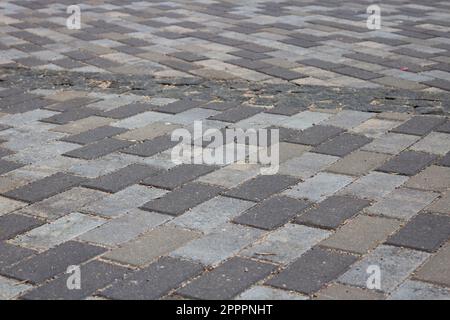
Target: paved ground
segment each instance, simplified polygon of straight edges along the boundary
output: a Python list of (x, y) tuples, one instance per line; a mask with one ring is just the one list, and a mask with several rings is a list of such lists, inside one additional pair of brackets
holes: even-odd
[[(450, 191), (449, 40), (448, 36), (450, 5), (443, 1), (387, 1), (382, 5), (384, 26), (379, 32), (365, 29), (365, 1), (348, 1), (337, 9), (331, 0), (281, 2), (170, 2), (91, 1), (82, 6), (83, 28), (78, 31), (64, 28), (66, 1), (3, 1), (0, 5), (0, 224), (0, 299), (90, 298), (203, 299), (411, 299), (415, 298), (450, 299)], [(276, 128), (280, 130), (280, 171), (275, 175), (260, 175), (261, 164), (175, 165), (170, 156), (174, 144), (169, 137), (174, 128), (192, 129), (193, 120), (202, 120), (206, 128)], [(70, 264), (81, 267), (81, 290), (69, 290), (66, 284), (71, 275), (65, 272)], [(382, 287), (368, 290), (367, 281), (379, 267)]]

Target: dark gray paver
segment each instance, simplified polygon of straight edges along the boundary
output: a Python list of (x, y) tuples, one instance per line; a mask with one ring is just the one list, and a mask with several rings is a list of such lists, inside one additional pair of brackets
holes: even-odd
[(299, 181), (299, 179), (290, 176), (284, 175), (260, 175), (260, 176), (245, 182), (238, 186), (225, 193), (226, 197), (227, 196), (253, 201), (261, 201), (276, 193), (280, 192), (285, 189)]
[(250, 117), (254, 115), (263, 111), (265, 110), (263, 108), (249, 107), (245, 107), (241, 106), (236, 108), (229, 109), (219, 114), (209, 117), (208, 119), (221, 121), (235, 123), (239, 121)]
[(444, 166), (450, 167), (450, 152), (448, 153), (440, 160), (439, 165)]
[(14, 199), (27, 202), (33, 203), (47, 198), (57, 194), (65, 191), (73, 187), (80, 185), (85, 179), (81, 177), (76, 176), (63, 173), (57, 173), (53, 175), (31, 183), (13, 190), (7, 192), (2, 195)]
[(341, 68), (333, 69), (333, 73), (334, 72), (338, 73), (357, 78), (364, 80), (369, 80), (378, 78), (383, 77), (383, 75), (357, 68), (353, 67), (343, 67)]
[(219, 111), (224, 111), (238, 106), (238, 105), (234, 103), (224, 102), (213, 102), (215, 101), (202, 105), (202, 108), (211, 109)]
[(5, 156), (13, 154), (14, 152), (8, 149), (0, 147), (0, 158), (5, 157)]
[(94, 109), (86, 107), (80, 107), (78, 108), (74, 108), (56, 115), (54, 115), (48, 118), (42, 119), (41, 121), (49, 123), (60, 124), (66, 124), (72, 121), (74, 121), (95, 115), (101, 115), (101, 111)]
[(14, 170), (23, 166), (25, 165), (16, 162), (8, 161), (1, 159), (0, 160), (0, 175)]
[(169, 214), (176, 216), (199, 204), (212, 198), (220, 193), (223, 189), (219, 187), (198, 183), (188, 183), (179, 188), (172, 191), (157, 199), (148, 202), (141, 206), (141, 209)]
[(149, 157), (173, 147), (179, 143), (178, 141), (172, 141), (170, 135), (160, 136), (155, 138), (151, 140), (147, 140), (143, 142), (124, 149), (122, 152), (139, 156), (145, 157)]
[(410, 248), (430, 252), (434, 252), (444, 243), (450, 238), (450, 217), (448, 216), (433, 214), (423, 213), (414, 217), (401, 229), (395, 234), (388, 239), (386, 243), (388, 244)]
[(83, 184), (83, 186), (108, 192), (115, 193), (131, 185), (139, 182), (148, 177), (157, 173), (161, 171), (160, 169), (150, 166), (138, 164), (133, 164), (126, 167), (113, 172), (108, 174), (89, 181)]
[(183, 164), (185, 165), (180, 165), (173, 168), (168, 171), (148, 178), (143, 181), (142, 184), (149, 185), (161, 188), (168, 189), (173, 189), (180, 186), (185, 183), (189, 182), (201, 176), (218, 169), (217, 167), (213, 166), (204, 165), (188, 164)]
[(213, 299), (231, 299), (255, 283), (264, 278), (275, 270), (275, 266), (270, 264), (255, 261), (239, 257), (235, 257), (225, 262), (212, 271), (205, 273), (181, 289), (177, 291), (180, 295), (190, 298), (202, 299), (206, 300)]
[(301, 224), (316, 226), (329, 229), (335, 229), (341, 225), (346, 220), (359, 213), (359, 212), (370, 204), (369, 200), (365, 200), (344, 196), (332, 196), (323, 201), (315, 208), (306, 212), (295, 219), (295, 222)]
[(3, 269), (0, 273), (7, 276), (21, 280), (26, 280), (35, 283), (40, 283), (50, 278), (66, 271), (68, 266), (73, 265), (78, 265), (99, 255), (106, 251), (106, 249), (88, 244), (74, 241), (68, 241), (56, 247), (25, 260), (9, 268)]
[(314, 152), (342, 157), (354, 151), (371, 142), (373, 139), (361, 135), (357, 135), (348, 133), (344, 133), (328, 141), (323, 143), (317, 147), (313, 149)]
[(83, 132), (79, 134), (66, 137), (60, 140), (64, 141), (83, 145), (95, 142), (102, 139), (114, 136), (127, 131), (127, 129), (109, 126), (103, 126), (87, 131)]
[(103, 116), (110, 118), (117, 119), (124, 119), (144, 112), (149, 111), (155, 108), (155, 106), (150, 104), (140, 103), (133, 103), (135, 104), (131, 104), (123, 106), (107, 111), (103, 113)]
[(147, 267), (132, 274), (124, 280), (118, 282), (102, 292), (101, 295), (111, 299), (130, 300), (147, 300), (160, 298), (167, 294), (172, 290), (177, 288), (185, 281), (196, 276), (202, 272), (203, 268), (201, 265), (189, 261), (168, 257), (164, 257), (153, 263)]
[(445, 117), (425, 116), (416, 116), (397, 127), (392, 130), (392, 132), (408, 134), (415, 135), (421, 135), (419, 136), (426, 135), (434, 129), (441, 125), (445, 122)]
[(67, 101), (58, 102), (58, 103), (51, 104), (45, 107), (45, 109), (62, 112), (68, 111), (72, 109), (75, 109), (88, 104), (96, 101), (97, 100), (85, 97), (81, 97), (77, 98), (71, 99)]
[(286, 223), (292, 218), (310, 206), (310, 203), (304, 200), (299, 200), (284, 196), (275, 196), (268, 199), (251, 208), (233, 220), (236, 223), (253, 226), (258, 228), (272, 230)]
[(302, 144), (316, 146), (342, 133), (344, 130), (340, 128), (329, 126), (317, 125), (299, 132), (295, 134), (290, 135), (283, 140), (289, 142)]
[(116, 280), (121, 279), (130, 271), (127, 268), (100, 261), (91, 261), (84, 265), (80, 266), (80, 289), (68, 289), (67, 282), (69, 278), (73, 273), (65, 273), (37, 288), (30, 291), (21, 297), (21, 299), (30, 300), (77, 300), (86, 298), (90, 296), (100, 289), (104, 288)]
[(389, 173), (394, 173), (411, 176), (416, 174), (429, 165), (438, 157), (435, 155), (422, 152), (408, 151), (404, 151), (392, 159), (387, 162), (376, 170)]
[(203, 101), (197, 101), (188, 99), (184, 99), (166, 105), (155, 107), (153, 110), (155, 111), (172, 114), (176, 114), (190, 109), (198, 107), (205, 102)]
[(21, 247), (10, 244), (6, 242), (0, 242), (0, 270), (6, 269), (6, 268), (19, 262), (29, 257), (30, 257), (36, 253), (36, 251)]
[(447, 120), (447, 121), (436, 129), (436, 131), (447, 133), (450, 133), (450, 120)]
[(130, 143), (132, 142), (111, 138), (107, 138), (102, 140), (89, 144), (77, 149), (68, 152), (64, 154), (66, 156), (88, 160), (92, 160), (103, 156), (118, 150), (128, 147), (134, 143)]
[(259, 71), (266, 74), (286, 80), (292, 80), (297, 79), (306, 78), (307, 76), (298, 72), (283, 68), (274, 66), (276, 67), (274, 67), (269, 68), (265, 69), (260, 69)]
[(284, 270), (265, 283), (279, 288), (297, 291), (307, 294), (311, 294), (319, 290), (325, 285), (338, 277), (346, 271), (350, 265), (357, 260), (355, 256), (315, 247), (303, 255)]
[(20, 234), (44, 224), (43, 221), (35, 218), (13, 213), (1, 216), (0, 217), (0, 240), (4, 240), (12, 238), (17, 235)]

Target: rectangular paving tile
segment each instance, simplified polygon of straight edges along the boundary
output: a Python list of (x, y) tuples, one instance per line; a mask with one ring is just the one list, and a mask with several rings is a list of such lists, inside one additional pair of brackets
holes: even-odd
[(19, 262), (28, 258), (37, 253), (36, 251), (21, 247), (10, 244), (6, 242), (2, 241), (0, 244), (0, 270), (3, 270)]
[(170, 136), (166, 135), (160, 136), (155, 138), (151, 140), (147, 140), (141, 143), (131, 146), (121, 151), (128, 154), (130, 154), (145, 157), (149, 157), (173, 147), (179, 143), (178, 141), (172, 141)]
[(10, 199), (5, 197), (1, 197), (0, 195), (0, 216), (11, 212), (21, 208), (27, 205), (27, 203)]
[(275, 266), (267, 263), (258, 262), (248, 259), (236, 257), (229, 260), (210, 272), (205, 273), (181, 289), (178, 290), (177, 293), (189, 298), (200, 299), (231, 299), (255, 283), (264, 278), (275, 270)]
[(224, 190), (222, 188), (199, 183), (192, 182), (184, 185), (161, 197), (150, 201), (141, 206), (142, 209), (149, 211), (154, 211), (176, 216), (181, 214), (197, 205), (214, 197)]
[(410, 148), (416, 151), (429, 153), (443, 156), (450, 152), (450, 134), (437, 132), (432, 132), (416, 143)]
[(344, 133), (328, 141), (323, 143), (312, 150), (314, 152), (326, 154), (336, 156), (342, 157), (358, 149), (371, 142), (372, 139), (361, 135), (357, 135), (348, 133)]
[(4, 159), (0, 159), (0, 175), (7, 173), (24, 166), (23, 164), (15, 162), (3, 160)]
[(382, 153), (391, 154), (397, 154), (401, 152), (413, 144), (421, 138), (414, 135), (401, 134), (397, 133), (387, 133), (380, 137), (375, 138), (372, 142), (366, 145), (361, 148), (363, 150)]
[(424, 190), (439, 191), (446, 191), (450, 186), (450, 168), (446, 167), (436, 166), (430, 166), (415, 176), (408, 180), (405, 186), (412, 188)]
[(391, 292), (410, 275), (418, 267), (429, 257), (428, 253), (398, 247), (381, 245), (357, 263), (348, 271), (339, 278), (339, 282), (363, 288), (366, 288), (368, 279), (370, 275), (366, 272), (369, 266), (375, 265), (380, 267), (381, 275), (381, 287), (380, 291), (385, 292)]
[(448, 192), (443, 193), (441, 197), (432, 203), (432, 204), (425, 208), (425, 211), (436, 213), (446, 214), (450, 215), (450, 191), (446, 191)]
[(128, 147), (132, 145), (133, 143), (127, 141), (111, 138), (107, 138), (102, 140), (89, 144), (77, 149), (68, 152), (64, 154), (66, 156), (88, 160), (95, 159), (104, 156), (108, 154)]
[(292, 130), (294, 134), (290, 134), (283, 138), (283, 141), (294, 143), (304, 144), (306, 145), (317, 146), (322, 143), (342, 133), (344, 130), (340, 128), (331, 126), (317, 125), (306, 129), (302, 131), (298, 131)]
[(41, 120), (41, 121), (49, 123), (58, 124), (62, 125), (74, 121), (89, 117), (90, 116), (94, 116), (101, 115), (101, 111), (92, 108), (84, 107), (78, 107), (73, 109), (72, 109)]
[(346, 224), (344, 225), (328, 238), (321, 242), (320, 245), (335, 249), (364, 254), (375, 247), (386, 239), (391, 234), (397, 230), (401, 225), (399, 221), (393, 219), (389, 219), (364, 215), (359, 215), (352, 219)]
[(326, 199), (316, 206), (317, 207), (307, 211), (295, 219), (296, 223), (314, 226), (329, 229), (335, 229), (345, 222), (347, 220), (353, 217), (366, 207), (370, 205), (370, 201), (344, 196), (333, 196)]
[(108, 111), (104, 112), (102, 116), (115, 119), (123, 119), (128, 118), (141, 113), (152, 110), (155, 106), (150, 104), (144, 103), (133, 103), (127, 105), (121, 106)]
[(157, 106), (153, 108), (154, 111), (172, 114), (176, 114), (199, 106), (205, 102), (203, 101), (198, 101), (187, 99), (183, 99), (178, 101), (167, 104), (168, 105)]
[(327, 168), (327, 171), (342, 174), (356, 176), (360, 176), (365, 174), (379, 166), (389, 159), (388, 155), (377, 153), (358, 150), (348, 155)]
[(158, 227), (127, 243), (122, 245), (121, 247), (108, 252), (103, 256), (104, 258), (126, 264), (138, 266), (142, 266), (147, 264), (161, 256), (165, 255), (192, 240), (197, 238), (201, 235), (197, 232), (170, 226), (163, 225)]
[(86, 179), (79, 177), (63, 173), (57, 173), (53, 175), (39, 180), (38, 180), (19, 188), (10, 191), (3, 194), (5, 196), (13, 199), (27, 202), (32, 203), (37, 202), (67, 190), (73, 187), (80, 185)]
[(418, 281), (408, 280), (401, 285), (389, 296), (388, 300), (449, 300), (450, 290), (439, 286), (428, 283)]
[(66, 137), (60, 140), (67, 142), (75, 143), (84, 145), (95, 142), (102, 139), (111, 137), (122, 133), (127, 131), (126, 129), (108, 126), (103, 126), (90, 130), (89, 130), (79, 134)]
[(265, 286), (255, 285), (240, 294), (235, 300), (307, 300), (308, 298), (307, 296), (280, 289), (272, 288)]
[(329, 173), (319, 173), (313, 177), (305, 180), (306, 181), (302, 182), (283, 192), (284, 195), (300, 199), (308, 199), (315, 202), (319, 202), (324, 200), (328, 197), (332, 195), (340, 190), (352, 182), (355, 178), (348, 176)]
[(353, 67), (341, 67), (343, 68), (339, 68), (333, 69), (333, 73), (334, 72), (346, 75), (352, 77), (364, 80), (370, 80), (382, 77), (383, 75), (372, 72), (357, 68)]
[(229, 223), (222, 225), (212, 232), (204, 236), (192, 241), (181, 247), (171, 253), (172, 256), (181, 257), (187, 259), (198, 261), (205, 265), (215, 265), (231, 257), (243, 248), (256, 240), (264, 233), (262, 230)]
[(200, 274), (203, 270), (201, 265), (188, 261), (168, 257), (164, 257), (157, 261), (147, 267), (132, 274), (124, 280), (115, 283), (100, 294), (103, 296), (111, 299), (122, 300), (148, 300), (161, 298), (172, 290), (178, 288), (183, 282)]
[(423, 213), (414, 217), (401, 229), (395, 234), (390, 237), (386, 242), (387, 244), (431, 252), (435, 251), (445, 242), (450, 239), (450, 217), (433, 214)]
[(15, 298), (24, 292), (32, 288), (32, 286), (16, 280), (0, 276), (0, 300), (9, 300)]
[(318, 124), (330, 118), (332, 114), (320, 112), (314, 112), (307, 110), (294, 115), (289, 120), (282, 124), (283, 127), (295, 129), (299, 130), (303, 130)]
[(23, 260), (19, 263), (1, 271), (2, 274), (21, 280), (26, 280), (35, 283), (40, 283), (48, 279), (66, 271), (68, 266), (73, 265), (77, 265), (89, 260), (105, 252), (107, 250), (100, 247), (74, 241), (68, 241), (56, 247), (27, 259)]
[(439, 163), (439, 165), (443, 166), (450, 167), (450, 152), (449, 152), (443, 157), (442, 157)]
[(12, 238), (19, 234), (26, 232), (30, 230), (38, 227), (45, 223), (44, 221), (34, 218), (18, 214), (12, 213), (6, 215), (0, 216), (0, 240), (4, 240)]
[(364, 289), (359, 288), (345, 285), (337, 283), (334, 283), (329, 286), (321, 290), (315, 295), (314, 299), (321, 300), (385, 300), (385, 295), (381, 293), (374, 290)]
[(58, 276), (56, 279), (52, 280), (37, 288), (32, 290), (21, 296), (21, 299), (28, 300), (77, 300), (84, 299), (117, 280), (123, 278), (130, 270), (124, 267), (119, 266), (99, 261), (91, 261), (84, 265), (80, 266), (80, 273), (81, 277), (80, 285), (80, 289), (68, 289), (67, 283), (72, 273), (68, 273)]
[(445, 117), (427, 116), (416, 116), (397, 127), (392, 130), (392, 132), (422, 136), (427, 134), (445, 122)]
[(300, 257), (304, 253), (324, 239), (328, 237), (331, 233), (322, 229), (314, 228), (288, 223), (263, 239), (255, 243), (249, 247), (241, 251), (239, 254), (255, 258), (261, 260), (271, 261), (275, 263), (288, 264)]
[(12, 243), (30, 248), (43, 249), (48, 249), (52, 247), (74, 238), (104, 223), (103, 219), (93, 217), (75, 212), (58, 219), (48, 224), (46, 224), (22, 234), (13, 239)]
[(415, 273), (414, 278), (421, 280), (438, 284), (450, 287), (450, 271), (448, 267), (450, 264), (450, 244), (447, 244), (442, 248), (432, 257)]
[(284, 224), (311, 205), (308, 201), (294, 199), (284, 196), (275, 196), (265, 200), (241, 214), (233, 220), (236, 223), (247, 225), (258, 228), (269, 230), (274, 229)]
[(264, 111), (264, 109), (262, 108), (250, 107), (246, 107), (240, 106), (240, 107), (229, 109), (223, 112), (213, 116), (209, 117), (208, 119), (235, 123), (242, 120), (250, 117), (256, 114)]
[(191, 164), (183, 164), (173, 168), (168, 171), (148, 178), (143, 181), (142, 184), (154, 186), (159, 188), (168, 189), (173, 189), (182, 185), (210, 172), (218, 169), (218, 167), (214, 166)]
[(304, 179), (309, 178), (328, 167), (340, 159), (339, 157), (332, 156), (310, 152), (306, 152), (300, 156), (291, 158), (286, 161), (281, 163), (279, 171), (280, 175), (281, 174), (289, 175)]
[(329, 282), (337, 278), (342, 274), (356, 261), (356, 257), (348, 254), (344, 254), (316, 247), (307, 252), (281, 272), (265, 283), (278, 288), (296, 291), (307, 294), (311, 294), (319, 290)]
[(245, 182), (238, 186), (225, 193), (226, 196), (234, 197), (255, 202), (264, 200), (266, 198), (274, 194), (282, 191), (292, 185), (299, 181), (296, 178), (284, 175), (260, 175), (255, 178)]
[(118, 170), (106, 175), (97, 178), (89, 181), (82, 185), (89, 188), (97, 189), (102, 191), (114, 193), (124, 189), (130, 185), (138, 183), (148, 177), (156, 174), (161, 171), (159, 168), (154, 167), (145, 165), (137, 164), (133, 164)]
[(427, 153), (423, 152), (409, 151), (404, 151), (387, 162), (381, 166), (377, 168), (377, 171), (392, 173), (411, 176), (416, 174), (436, 160), (437, 156)]

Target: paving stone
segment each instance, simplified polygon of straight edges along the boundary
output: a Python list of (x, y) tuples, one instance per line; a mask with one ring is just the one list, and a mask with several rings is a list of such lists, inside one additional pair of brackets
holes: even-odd
[(266, 260), (285, 265), (290, 263), (300, 257), (300, 256), (322, 240), (329, 236), (330, 232), (323, 230), (289, 223), (281, 228), (270, 234), (265, 238), (240, 252), (240, 254), (262, 260)]
[(444, 156), (445, 155), (450, 152), (450, 134), (436, 132), (432, 132), (416, 143), (411, 147), (412, 150), (425, 152)]
[(368, 267), (375, 265), (380, 268), (381, 276), (381, 287), (380, 291), (388, 293), (391, 292), (401, 283), (418, 267), (429, 257), (428, 253), (397, 247), (381, 245), (354, 265), (350, 269), (337, 280), (342, 283), (364, 288), (366, 288), (368, 279), (370, 275), (367, 271)]
[(446, 119), (442, 117), (426, 116), (415, 116), (406, 122), (397, 127), (392, 130), (392, 132), (407, 134), (423, 136), (429, 133), (434, 129), (439, 126), (443, 124)]
[(393, 218), (408, 220), (428, 205), (435, 199), (438, 197), (438, 193), (415, 190), (406, 188), (401, 188), (394, 191), (375, 203), (366, 210), (371, 214), (381, 215)]
[(447, 191), (438, 199), (430, 205), (429, 206), (425, 208), (425, 211), (431, 212), (445, 214), (449, 214), (450, 216), (450, 192), (448, 191)]
[(400, 230), (389, 238), (386, 243), (388, 244), (410, 248), (430, 252), (434, 252), (444, 243), (450, 238), (450, 217), (432, 214), (420, 214), (414, 217)]
[(104, 198), (86, 205), (79, 211), (101, 216), (110, 217), (114, 217), (125, 214), (147, 202), (152, 199), (155, 199), (162, 196), (167, 193), (167, 191), (160, 189), (137, 185), (133, 185), (123, 190), (105, 197)]
[(92, 202), (98, 201), (107, 196), (108, 194), (102, 192), (84, 188), (76, 187), (69, 190), (23, 208), (17, 212), (33, 216), (41, 217), (51, 221), (59, 218), (72, 212), (77, 211), (84, 206)]
[(203, 101), (196, 101), (187, 99), (183, 99), (166, 105), (155, 107), (154, 110), (155, 111), (172, 114), (175, 114), (180, 113), (199, 106), (205, 102)]
[(127, 131), (126, 129), (119, 128), (108, 126), (103, 126), (79, 134), (63, 138), (62, 141), (80, 144), (84, 145), (95, 142), (102, 139), (111, 137)]
[(13, 154), (13, 151), (10, 150), (5, 148), (0, 147), (0, 158)]
[(12, 245), (6, 242), (0, 242), (0, 270), (3, 270), (35, 254), (36, 252), (32, 250)]
[(124, 244), (119, 248), (113, 250), (106, 253), (103, 257), (110, 260), (117, 261), (124, 264), (128, 264), (138, 266), (142, 266), (147, 264), (161, 256), (163, 256), (185, 244), (201, 236), (198, 232), (191, 231), (171, 226), (162, 225), (129, 242)]
[(140, 300), (148, 300), (161, 298), (172, 290), (177, 288), (185, 281), (196, 276), (201, 273), (202, 267), (198, 264), (183, 260), (168, 257), (164, 257), (157, 261), (147, 267), (132, 274), (126, 279), (115, 283), (101, 293), (105, 297), (113, 299), (127, 300), (131, 299)]
[(411, 176), (416, 174), (425, 168), (433, 162), (437, 157), (431, 154), (423, 152), (408, 151), (404, 151), (397, 156), (388, 161), (376, 170), (389, 173), (394, 173), (398, 174)]
[(178, 144), (178, 141), (172, 141), (170, 136), (166, 135), (163, 136), (159, 136), (151, 140), (147, 140), (142, 143), (134, 145), (123, 150), (122, 152), (143, 157), (150, 157), (156, 154), (171, 148)]
[[(133, 144), (127, 141), (114, 139), (115, 138), (107, 138), (102, 140), (89, 144), (77, 149), (68, 152), (64, 154), (66, 156), (88, 160), (96, 159), (118, 150), (120, 150), (129, 147)], [(124, 150), (129, 150), (128, 148)]]
[(143, 184), (171, 190), (195, 179), (199, 177), (217, 169), (217, 167), (213, 166), (204, 165), (188, 164), (180, 165), (173, 168), (166, 172), (150, 177), (146, 179), (142, 182)]
[(305, 212), (295, 219), (295, 223), (310, 225), (328, 229), (335, 229), (347, 220), (353, 217), (370, 204), (370, 201), (342, 196), (332, 196), (321, 202), (318, 207)]
[(0, 216), (11, 212), (21, 208), (27, 205), (26, 203), (9, 199), (4, 197), (0, 197)]
[(450, 292), (448, 289), (444, 288), (428, 283), (410, 280), (407, 280), (397, 289), (390, 295), (389, 300), (448, 300)]
[(264, 233), (258, 229), (227, 223), (217, 228), (212, 232), (204, 236), (190, 242), (172, 252), (171, 256), (179, 257), (201, 262), (203, 265), (215, 265), (233, 256), (243, 248), (256, 240)]
[(234, 123), (250, 117), (255, 115), (256, 114), (261, 112), (265, 110), (263, 108), (249, 107), (239, 106), (239, 107), (228, 109), (216, 115), (209, 117), (208, 119)]
[(341, 158), (327, 155), (307, 152), (299, 157), (295, 157), (286, 161), (280, 165), (279, 173), (282, 174), (293, 176), (304, 179), (308, 178), (314, 175), (320, 171), (328, 167), (340, 159)]
[(157, 199), (148, 202), (141, 206), (142, 209), (152, 211), (168, 214), (176, 216), (181, 214), (193, 207), (218, 195), (223, 189), (219, 187), (211, 186), (199, 183), (189, 183)]
[(144, 103), (133, 103), (127, 105), (121, 106), (108, 111), (104, 112), (102, 116), (115, 119), (124, 119), (129, 118), (138, 114), (144, 113), (144, 112), (152, 110), (155, 106), (150, 104)]
[(243, 169), (239, 169), (239, 165), (229, 165), (218, 170), (212, 172), (203, 176), (199, 177), (197, 181), (200, 182), (220, 186), (226, 188), (231, 188), (235, 187), (240, 184), (253, 178), (259, 174), (260, 170), (259, 166), (250, 164), (242, 164)]
[(330, 118), (332, 115), (330, 114), (319, 112), (303, 111), (291, 117), (291, 119), (283, 123), (283, 127), (295, 129), (299, 130), (303, 130), (318, 124)]
[(364, 80), (370, 80), (382, 77), (382, 75), (357, 68), (353, 67), (343, 67), (341, 68), (333, 69), (334, 72), (338, 73), (357, 78)]
[(49, 282), (41, 286), (26, 293), (25, 295), (21, 296), (21, 299), (30, 300), (78, 300), (86, 298), (94, 293), (99, 289), (101, 289), (112, 283), (116, 280), (121, 279), (129, 270), (123, 267), (99, 261), (92, 261), (80, 267), (81, 282), (80, 283), (80, 290), (74, 290), (68, 289), (67, 282), (69, 281), (71, 274), (64, 274)]
[(450, 120), (447, 120), (447, 121), (436, 129), (436, 131), (446, 133), (450, 133)]
[(358, 179), (348, 186), (343, 189), (339, 194), (344, 195), (352, 195), (356, 197), (374, 200), (380, 199), (390, 193), (395, 189), (405, 183), (408, 179), (407, 177), (390, 174), (383, 173), (379, 172), (372, 172)]
[(40, 283), (66, 271), (68, 266), (73, 265), (78, 265), (95, 257), (105, 252), (105, 249), (100, 247), (73, 241), (68, 241), (56, 247), (27, 259), (23, 260), (17, 264), (1, 271), (2, 274), (21, 280), (26, 280), (33, 283)]
[(304, 198), (316, 202), (322, 201), (328, 197), (332, 195), (352, 182), (353, 178), (349, 176), (333, 174), (331, 173), (320, 173), (315, 176), (304, 181), (283, 192), (284, 195), (300, 199)]
[[(104, 223), (104, 221), (100, 219), (75, 212), (58, 219), (48, 224), (46, 224), (22, 234), (13, 239), (12, 243), (30, 248), (43, 249), (47, 249), (72, 239)], [(48, 236), (52, 234), (52, 238)]]
[(316, 146), (338, 135), (344, 131), (339, 128), (330, 126), (316, 125), (298, 133), (297, 135), (291, 135), (283, 140), (283, 141), (294, 143), (298, 143), (307, 145)]
[(401, 134), (393, 133), (388, 133), (384, 135), (375, 139), (370, 143), (362, 147), (362, 150), (384, 153), (389, 154), (397, 154), (401, 152), (419, 140), (419, 137), (412, 135)]
[(176, 291), (180, 294), (189, 298), (206, 299), (231, 299), (255, 283), (267, 276), (276, 268), (270, 264), (258, 262), (243, 258), (236, 257), (229, 260), (213, 270), (200, 276), (200, 277), (191, 282), (186, 286)]
[(68, 123), (68, 124), (59, 126), (50, 130), (53, 131), (67, 133), (72, 134), (76, 134), (102, 126), (110, 124), (114, 119), (95, 116), (92, 116), (75, 121)]
[(257, 205), (244, 212), (244, 213), (233, 220), (236, 223), (247, 225), (267, 230), (272, 230), (284, 224), (290, 220), (295, 216), (307, 208), (310, 204), (308, 201), (294, 199), (284, 196), (275, 196), (261, 202)]
[(385, 134), (390, 130), (398, 126), (399, 122), (398, 121), (394, 121), (382, 119), (378, 119), (374, 118), (375, 119), (370, 119), (361, 124), (355, 128), (351, 129), (351, 132), (373, 138), (381, 137)]
[(85, 107), (80, 107), (78, 108), (72, 109), (52, 116), (41, 120), (41, 121), (49, 123), (58, 124), (67, 124), (70, 122), (82, 119), (91, 116), (101, 115), (99, 111), (91, 108)]
[(284, 142), (280, 142), (278, 148), (279, 146), (279, 163), (281, 163), (282, 164), (291, 159), (299, 157), (303, 155), (308, 151), (309, 151), (311, 147), (309, 146), (302, 145), (291, 143)]
[(279, 78), (286, 80), (293, 80), (297, 79), (306, 78), (306, 76), (298, 72), (283, 68), (275, 66), (275, 67), (260, 69), (259, 71), (266, 74)]
[(13, 213), (11, 214), (4, 215), (0, 217), (0, 240), (4, 240), (14, 238), (17, 234), (23, 233), (40, 226), (45, 222), (38, 219)]
[(400, 221), (378, 217), (374, 217), (363, 215), (359, 215), (351, 220), (346, 224), (341, 227), (338, 231), (325, 240), (321, 242), (321, 245), (331, 248), (347, 251), (355, 253), (364, 254), (375, 247), (381, 242), (382, 242), (391, 234), (400, 228)]
[(345, 129), (351, 129), (357, 126), (373, 117), (374, 117), (374, 113), (356, 111), (352, 110), (342, 110), (342, 111), (333, 116), (328, 120), (322, 123), (324, 125), (337, 127)]
[(320, 291), (317, 295), (316, 299), (319, 300), (384, 300), (385, 298), (383, 294), (378, 292), (374, 290), (362, 290), (364, 289), (344, 285), (336, 283), (329, 286)]
[(150, 212), (146, 212), (138, 209), (135, 209), (124, 216), (111, 220), (97, 228), (85, 233), (79, 237), (80, 240), (107, 246), (115, 246), (129, 241), (169, 220), (168, 216)]
[(443, 191), (447, 190), (450, 186), (450, 168), (437, 166), (430, 166), (420, 173), (408, 180), (405, 186), (418, 189), (424, 190), (439, 191)]
[(247, 201), (238, 199), (220, 196), (219, 196), (198, 205), (182, 215), (178, 216), (170, 222), (181, 227), (198, 230), (206, 234), (212, 232), (221, 225), (229, 221), (254, 205), (254, 202)]
[(289, 176), (281, 175), (274, 175), (270, 176), (266, 175), (261, 175), (248, 181), (233, 189), (232, 189), (224, 195), (251, 201), (261, 201), (269, 196), (282, 191), (292, 185), (298, 181), (298, 179)]
[(443, 166), (450, 167), (450, 152), (448, 153), (443, 157), (439, 163), (439, 165)]
[(343, 254), (319, 248), (313, 248), (291, 264), (285, 269), (265, 283), (278, 288), (292, 290), (307, 294), (313, 293), (319, 290), (329, 282), (338, 277), (348, 269), (350, 265), (356, 261), (356, 257), (347, 254)]
[(239, 300), (306, 300), (307, 296), (283, 290), (262, 286), (257, 285), (250, 288), (239, 295), (236, 299)]
[(361, 176), (365, 174), (379, 166), (389, 159), (388, 155), (377, 153), (362, 151), (358, 150), (348, 155), (334, 164), (327, 168), (327, 171), (333, 172), (341, 174), (357, 176)]
[(171, 132), (180, 127), (179, 125), (172, 124), (160, 122), (155, 122), (146, 126), (124, 132), (124, 133), (116, 136), (116, 138), (121, 139), (132, 141), (138, 141), (151, 140), (157, 137), (165, 135)]
[(8, 161), (1, 159), (0, 160), (0, 174), (4, 174), (19, 168), (24, 166), (25, 165), (16, 162)]
[(3, 300), (7, 300), (12, 299), (18, 296), (31, 288), (31, 286), (27, 284), (25, 284), (16, 280), (0, 276), (0, 299)]
[(450, 260), (450, 245), (448, 244), (442, 248), (432, 257), (415, 273), (414, 278), (428, 282), (430, 282), (442, 285), (446, 287), (450, 287), (450, 273), (448, 267)]
[(162, 170), (155, 167), (145, 165), (137, 164), (133, 164), (118, 170), (106, 175), (97, 178), (89, 181), (83, 184), (86, 187), (100, 190), (102, 191), (114, 193), (124, 189), (130, 185), (138, 183), (148, 177), (156, 174)]
[(4, 196), (17, 200), (23, 201), (31, 203), (37, 202), (67, 190), (73, 187), (77, 186), (82, 183), (85, 179), (71, 175), (66, 174), (62, 173), (57, 173), (53, 175), (39, 180), (38, 180), (26, 185), (10, 191), (5, 193), (4, 192)]
[(336, 156), (342, 157), (354, 151), (371, 142), (373, 140), (364, 136), (349, 134), (350, 133), (345, 133), (324, 143), (313, 149), (313, 152), (321, 153)]
[(130, 130), (140, 128), (154, 123), (160, 121), (164, 121), (169, 118), (169, 115), (165, 113), (152, 111), (146, 111), (148, 112), (141, 113), (118, 121), (111, 124), (116, 127), (130, 129)]

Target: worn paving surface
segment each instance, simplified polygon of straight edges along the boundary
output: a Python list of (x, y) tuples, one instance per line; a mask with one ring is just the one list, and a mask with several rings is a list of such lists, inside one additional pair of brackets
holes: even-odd
[[(368, 32), (365, 28), (365, 1), (349, 1), (339, 9), (330, 1), (279, 2), (160, 2), (94, 1), (83, 4), (83, 29), (74, 32), (65, 28), (65, 1), (3, 1), (0, 5), (0, 219), (0, 299), (8, 299), (338, 299), (450, 299), (450, 139), (448, 51), (449, 4), (443, 1), (418, 2), (386, 1), (383, 30)], [(260, 164), (176, 165), (171, 161), (171, 132), (178, 127), (192, 130), (193, 120), (202, 120), (205, 128), (278, 128), (280, 132), (280, 169), (276, 175), (260, 175)], [(66, 269), (71, 265), (81, 266), (81, 290), (68, 290)], [(373, 264), (381, 269), (381, 290), (368, 290), (366, 283)], [(407, 66), (409, 71), (400, 71), (398, 66)]]

